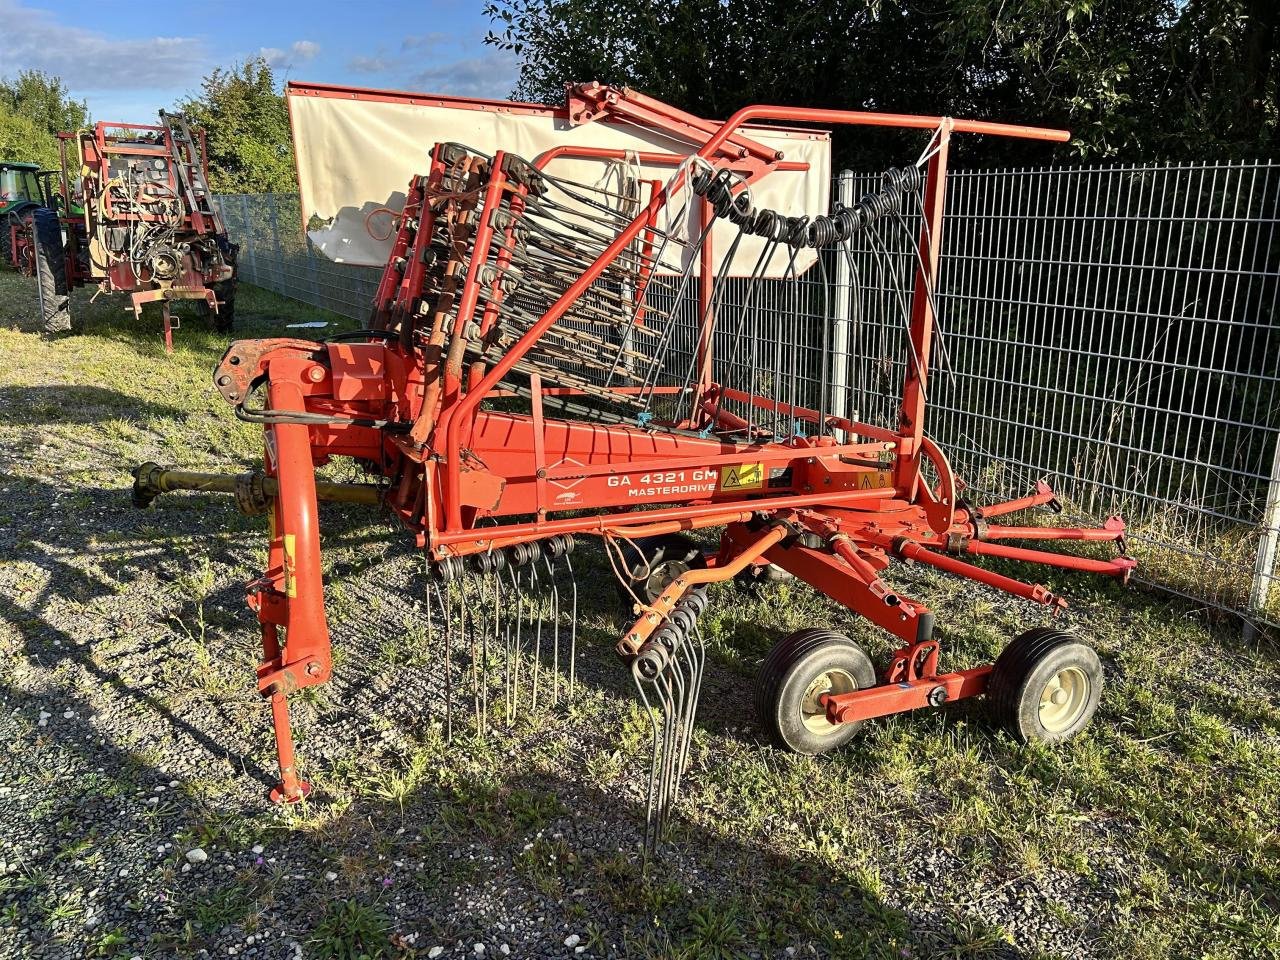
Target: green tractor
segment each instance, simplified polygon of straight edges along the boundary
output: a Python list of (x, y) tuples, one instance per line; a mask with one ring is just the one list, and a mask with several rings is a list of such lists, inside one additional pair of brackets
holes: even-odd
[(15, 265), (12, 260), (13, 241), (11, 231), (13, 223), (26, 211), (38, 206), (46, 205), (40, 175), (40, 168), (37, 164), (0, 161), (0, 227), (0, 264), (8, 266)]
[(66, 266), (62, 229), (58, 208), (62, 199), (51, 183), (56, 171), (42, 171), (37, 164), (0, 160), (0, 266), (10, 267), (37, 279), (42, 327), (49, 335), (64, 332), (71, 328), (68, 291), (70, 286)]

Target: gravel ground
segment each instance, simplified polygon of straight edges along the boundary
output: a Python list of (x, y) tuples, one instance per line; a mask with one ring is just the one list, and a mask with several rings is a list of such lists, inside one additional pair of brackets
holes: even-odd
[[(446, 744), (443, 639), (426, 628), (420, 559), (385, 521), (351, 507), (322, 508), (336, 680), (294, 700), (299, 752), (316, 794), (300, 808), (268, 805), (275, 761), (266, 705), (254, 694), (255, 628), (242, 591), (263, 558), (263, 529), (217, 496), (175, 495), (142, 512), (128, 506), (128, 468), (143, 459), (242, 470), (258, 442), (212, 395), (206, 374), (221, 345), (191, 324), (172, 359), (159, 351), (152, 331), (104, 312), (85, 336), (46, 345), (15, 327), (0, 332), (0, 774), (0, 957), (489, 957), (1260, 957), (1280, 955), (1276, 886), (1280, 705), (1258, 652), (1190, 607), (1073, 577), (1051, 584), (1079, 601), (1062, 623), (1096, 638), (1111, 686), (1091, 734), (1061, 751), (1019, 747), (990, 725), (980, 704), (878, 723), (840, 753), (817, 759), (786, 756), (759, 744), (750, 705), (751, 672), (771, 643), (801, 624), (849, 624), (836, 609), (794, 585), (719, 590), (706, 620), (712, 649), (685, 796), (660, 857), (641, 861), (648, 724), (611, 649), (623, 622), (602, 555), (587, 548), (579, 555), (581, 624), (576, 694), (493, 721), (486, 737), (473, 734), (465, 682), (454, 678), (453, 742)], [(1012, 631), (1046, 622), (1038, 609), (906, 570), (894, 582), (936, 603), (962, 666), (990, 657)], [(297, 308), (250, 289), (239, 308), (254, 335), (296, 318)], [(870, 628), (853, 623), (851, 632), (880, 657), (889, 647)], [(13, 278), (0, 276), (0, 302), (21, 302)]]

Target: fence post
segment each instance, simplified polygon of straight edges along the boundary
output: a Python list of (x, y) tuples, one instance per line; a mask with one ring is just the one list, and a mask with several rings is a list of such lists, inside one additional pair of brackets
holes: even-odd
[(276, 193), (265, 194), (268, 200), (269, 216), (272, 238), (273, 264), (273, 271), (276, 284), (275, 291), (286, 296), (289, 289), (286, 282), (283, 262), (283, 249), (280, 241), (278, 215), (276, 205)]
[[(1280, 545), (1280, 433), (1277, 433), (1268, 489), (1263, 513), (1261, 537), (1254, 569), (1253, 580), (1248, 602), (1249, 614), (1262, 614), (1268, 602), (1276, 566), (1277, 550)], [(1252, 623), (1246, 620), (1245, 639), (1252, 640), (1255, 631)]]
[[(319, 276), (318, 256), (305, 224), (303, 224), (303, 253), (305, 257), (310, 285), (310, 296), (309, 303), (318, 308), (324, 308), (325, 304)], [(299, 211), (299, 219), (301, 219), (301, 211)]]
[(237, 264), (237, 271), (242, 274), (244, 266), (249, 266), (247, 281), (260, 286), (257, 274), (255, 248), (253, 237), (253, 228), (249, 216), (248, 195), (240, 194), (240, 202), (244, 243), (247, 248), (247, 258), (241, 258)]
[[(853, 309), (853, 281), (850, 260), (840, 244), (836, 249), (835, 282), (833, 309), (832, 368), (830, 372), (830, 395), (827, 407), (833, 415), (850, 419), (856, 416), (851, 409), (850, 369), (852, 365), (851, 350), (851, 332)], [(851, 206), (853, 202), (854, 172), (846, 169), (839, 173), (836, 180), (836, 201), (842, 205)]]

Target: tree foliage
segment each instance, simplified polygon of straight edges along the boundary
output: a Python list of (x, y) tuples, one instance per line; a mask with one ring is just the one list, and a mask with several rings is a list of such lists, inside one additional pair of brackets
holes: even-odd
[[(1274, 0), (731, 0), (492, 0), (485, 6), (492, 25), (486, 42), (517, 53), (521, 67), (515, 96), (542, 102), (561, 101), (564, 81), (590, 79), (630, 85), (704, 116), (721, 117), (750, 102), (959, 115), (1072, 128), (1074, 154), (1081, 159), (1114, 158), (1276, 156), (1280, 7)], [(883, 163), (901, 155), (885, 138), (845, 132), (837, 141), (842, 163)], [(1045, 148), (1006, 140), (981, 145), (986, 162), (1045, 159)]]
[(208, 143), (211, 187), (215, 192), (240, 193), (296, 192), (296, 179), (287, 110), (282, 94), (278, 91), (272, 69), (265, 59), (258, 57), (227, 69), (217, 68), (203, 80), (201, 94), (177, 105), (194, 125), (205, 129)]
[(21, 71), (14, 79), (0, 80), (0, 160), (36, 162), (49, 169), (58, 166), (57, 133), (64, 131), (75, 131), (90, 122), (86, 102), (73, 100), (61, 79), (35, 70)]

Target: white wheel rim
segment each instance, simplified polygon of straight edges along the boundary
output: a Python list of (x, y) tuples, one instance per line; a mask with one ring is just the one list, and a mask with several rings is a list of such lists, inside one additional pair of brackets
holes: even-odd
[(840, 725), (832, 724), (827, 718), (826, 709), (821, 700), (822, 695), (835, 695), (852, 692), (858, 689), (857, 682), (848, 671), (838, 668), (832, 668), (821, 673), (813, 679), (806, 689), (798, 708), (801, 721), (809, 732), (821, 736), (829, 735), (840, 729)]
[(1071, 728), (1083, 716), (1090, 699), (1090, 681), (1086, 674), (1078, 667), (1067, 667), (1050, 678), (1041, 692), (1038, 714), (1042, 727), (1050, 733), (1061, 733)]

